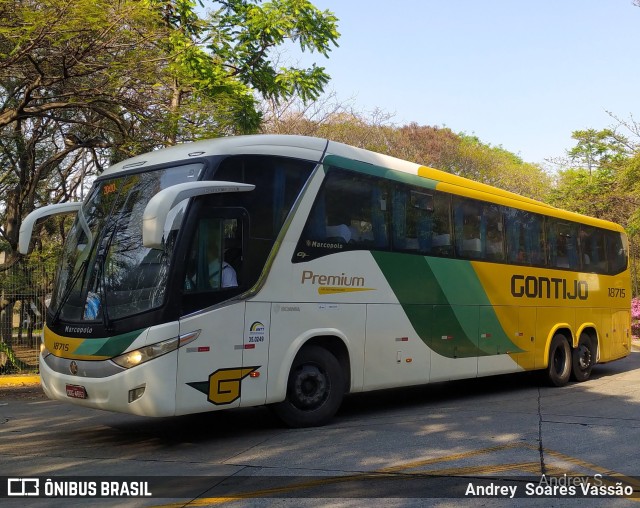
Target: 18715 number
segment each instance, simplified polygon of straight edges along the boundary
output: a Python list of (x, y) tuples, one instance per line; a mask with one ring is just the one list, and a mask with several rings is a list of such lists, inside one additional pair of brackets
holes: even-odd
[(626, 296), (626, 290), (623, 288), (608, 288), (608, 296), (611, 298), (625, 298)]

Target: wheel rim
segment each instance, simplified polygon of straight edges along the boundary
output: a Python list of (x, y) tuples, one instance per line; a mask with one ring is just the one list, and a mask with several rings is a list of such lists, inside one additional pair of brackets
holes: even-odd
[(591, 352), (589, 348), (582, 343), (578, 348), (578, 367), (582, 370), (587, 370), (591, 365)]
[(316, 365), (302, 365), (296, 372), (292, 385), (292, 403), (300, 409), (309, 410), (317, 409), (327, 400), (330, 388), (330, 383), (325, 371), (321, 369)]

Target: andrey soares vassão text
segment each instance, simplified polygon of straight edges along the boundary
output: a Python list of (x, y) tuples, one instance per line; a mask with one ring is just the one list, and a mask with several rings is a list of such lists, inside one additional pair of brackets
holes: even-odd
[[(529, 482), (525, 484), (523, 490), (524, 496), (551, 497), (629, 497), (633, 495), (634, 491), (632, 486), (624, 484), (620, 481), (606, 481), (601, 474), (597, 474), (592, 477), (570, 476), (564, 475), (560, 477), (547, 476), (543, 474), (537, 483)], [(503, 497), (514, 498), (519, 492), (519, 485), (500, 485), (493, 482), (481, 485), (475, 485), (470, 482), (467, 486), (464, 496), (487, 497)]]

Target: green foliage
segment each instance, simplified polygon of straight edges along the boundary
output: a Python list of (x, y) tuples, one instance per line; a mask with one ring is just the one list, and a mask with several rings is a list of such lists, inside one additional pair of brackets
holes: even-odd
[(556, 183), (550, 194), (550, 202), (561, 208), (600, 218), (613, 219), (611, 194), (615, 191), (616, 183), (615, 176), (611, 170), (604, 168), (596, 168), (590, 171), (584, 168), (568, 168), (558, 172)]
[[(296, 43), (303, 51), (316, 52), (326, 57), (339, 36), (336, 17), (328, 11), (321, 12), (306, 0), (276, 0), (264, 3), (258, 1), (236, 0), (213, 3), (219, 7), (204, 20), (196, 14), (196, 3), (192, 0), (150, 0), (150, 5), (162, 14), (168, 33), (161, 45), (168, 58), (166, 81), (172, 89), (172, 98), (168, 113), (168, 141), (173, 142), (194, 139), (207, 136), (257, 132), (263, 118), (258, 107), (258, 97), (277, 100), (299, 97), (305, 102), (317, 99), (330, 79), (323, 68), (313, 65), (307, 69), (277, 66), (274, 52), (286, 42)], [(194, 105), (208, 113), (208, 119), (201, 117)]]
[(640, 148), (635, 154), (627, 159), (620, 172), (619, 179), (622, 189), (631, 202), (631, 212), (626, 225), (629, 232), (632, 236), (636, 236), (640, 235)]
[(477, 137), (455, 133), (447, 128), (420, 125), (413, 123), (399, 127), (395, 127), (381, 122), (379, 118), (366, 118), (356, 114), (341, 111), (318, 116), (321, 120), (313, 121), (292, 113), (272, 122), (264, 128), (266, 132), (313, 135), (330, 139), (440, 169), (530, 197), (545, 200), (551, 181), (549, 177), (538, 165), (524, 163), (520, 157), (500, 147), (495, 147), (481, 142)]
[(618, 135), (611, 129), (605, 129), (598, 131), (594, 129), (588, 129), (584, 130), (577, 130), (573, 132), (572, 136), (577, 142), (575, 146), (567, 152), (572, 164), (575, 166), (584, 168), (589, 171), (596, 169), (610, 168), (619, 165), (624, 162), (628, 155), (627, 147), (628, 143), (627, 139)]
[(447, 168), (452, 172), (485, 183), (529, 197), (545, 201), (551, 181), (549, 177), (540, 166), (525, 162), (517, 155), (501, 147), (482, 143), (477, 137), (460, 134), (460, 143), (458, 151), (458, 166)]
[(99, 173), (103, 167), (133, 154), (176, 143), (206, 137), (257, 132), (262, 120), (257, 100), (261, 96), (276, 99), (298, 97), (307, 102), (319, 96), (329, 78), (322, 67), (312, 66), (308, 69), (278, 67), (273, 53), (285, 42), (290, 42), (326, 57), (338, 38), (335, 15), (317, 10), (308, 0), (278, 0), (264, 3), (257, 0), (233, 0), (213, 3), (217, 10), (204, 18), (195, 0), (21, 0), (0, 0), (0, 237), (8, 246), (6, 251), (13, 255), (22, 218), (36, 206), (83, 197), (83, 182)]
[(574, 131), (572, 136), (576, 141), (576, 145), (567, 152), (570, 161), (558, 171), (555, 184), (550, 193), (550, 202), (556, 206), (580, 213), (616, 222), (629, 226), (633, 203), (629, 189), (629, 184), (625, 184), (625, 178), (630, 180), (632, 174), (627, 168), (633, 151), (629, 140), (610, 129), (597, 130), (588, 129)]

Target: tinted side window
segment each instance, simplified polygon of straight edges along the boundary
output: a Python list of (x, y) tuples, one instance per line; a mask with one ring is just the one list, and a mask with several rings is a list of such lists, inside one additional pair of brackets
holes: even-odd
[(456, 250), (457, 257), (473, 259), (483, 259), (491, 261), (504, 261), (504, 231), (501, 206), (476, 200), (454, 197), (453, 202), (453, 210)]
[(580, 226), (579, 231), (579, 239), (580, 257), (582, 264), (582, 270), (586, 272), (597, 273), (607, 273), (607, 265), (605, 241), (605, 231), (587, 226)]
[(456, 253), (458, 257), (469, 258), (480, 258), (482, 253), (481, 246), (481, 216), (482, 212), (480, 203), (476, 201), (462, 198), (454, 197), (453, 202), (453, 210), (455, 237)]
[(483, 207), (483, 223), (481, 233), (481, 237), (482, 241), (484, 258), (490, 261), (504, 262), (505, 258), (505, 242), (504, 227), (502, 213), (502, 207), (493, 204), (485, 203)]
[(214, 180), (254, 184), (256, 189), (248, 192), (215, 194), (200, 199), (204, 210), (243, 209), (248, 213), (248, 221), (242, 233), (245, 243), (242, 249), (237, 246), (225, 253), (232, 265), (241, 261), (244, 274), (241, 283), (250, 288), (259, 278), (279, 233), (286, 218), (316, 165), (312, 162), (281, 157), (242, 155), (229, 157), (221, 161), (213, 176)]
[(560, 268), (574, 270), (578, 270), (580, 265), (578, 255), (578, 228), (577, 224), (553, 219), (547, 219), (547, 236), (549, 244), (549, 266), (555, 268)]
[(217, 206), (241, 206), (249, 211), (251, 218), (251, 238), (275, 239), (294, 202), (314, 167), (314, 163), (276, 157), (260, 156), (238, 156), (228, 158), (223, 161), (214, 176), (215, 180), (254, 184), (256, 188), (254, 191), (230, 195), (222, 195), (216, 198)]
[(605, 232), (608, 263), (608, 273), (615, 274), (622, 272), (627, 268), (627, 259), (628, 255), (626, 239), (620, 233), (612, 232)]
[(509, 263), (539, 266), (545, 266), (544, 220), (542, 216), (528, 212), (523, 211), (510, 208), (506, 208), (504, 218), (507, 243), (507, 260)]
[(393, 218), (392, 235), (394, 251), (414, 252), (425, 255), (448, 256), (452, 255), (452, 245), (450, 221), (450, 197), (445, 194), (427, 189), (398, 185), (393, 189), (392, 200)]
[(335, 170), (329, 172), (313, 206), (298, 245), (297, 254), (294, 261), (302, 261), (346, 250), (387, 250), (389, 246), (389, 214), (390, 200), (385, 181), (359, 174)]

